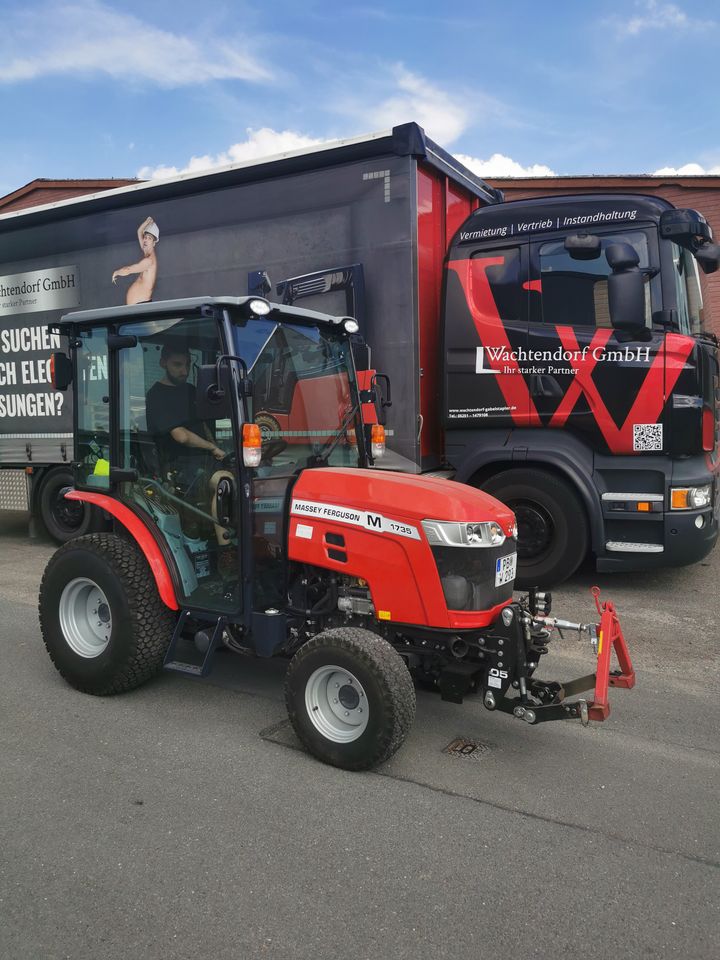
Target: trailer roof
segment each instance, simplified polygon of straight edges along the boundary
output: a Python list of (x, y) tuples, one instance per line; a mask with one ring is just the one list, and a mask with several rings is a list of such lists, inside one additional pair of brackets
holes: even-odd
[(502, 201), (502, 192), (492, 187), (427, 137), (423, 129), (416, 123), (408, 123), (383, 131), (356, 138), (326, 142), (312, 147), (203, 171), (181, 174), (171, 178), (147, 181), (0, 215), (0, 225), (4, 229), (54, 222), (69, 215), (114, 210), (126, 206), (130, 196), (137, 195), (137, 202), (152, 202), (255, 181), (263, 180), (354, 161), (390, 155), (416, 157), (438, 169), (454, 181), (459, 183), (487, 204)]
[[(59, 321), (51, 326), (60, 328), (66, 326), (84, 326), (129, 323), (139, 318), (173, 316), (180, 314), (199, 313), (205, 308), (210, 307), (241, 309), (253, 301), (261, 300), (264, 298), (251, 296), (241, 297), (216, 297), (206, 296), (162, 301), (76, 311), (63, 315)], [(267, 317), (279, 321), (337, 326), (347, 319), (353, 319), (343, 316), (335, 316), (308, 309), (265, 301), (270, 303), (271, 310)]]

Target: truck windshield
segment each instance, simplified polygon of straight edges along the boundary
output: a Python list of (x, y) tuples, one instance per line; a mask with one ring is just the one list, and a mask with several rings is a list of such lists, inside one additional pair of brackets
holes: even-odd
[(317, 327), (283, 324), (257, 318), (236, 329), (238, 354), (245, 359), (253, 385), (250, 412), (251, 419), (260, 426), (262, 437), (262, 462), (260, 472), (271, 470), (273, 475), (282, 475), (319, 459), (337, 466), (359, 466), (357, 394), (354, 366), (349, 342), (329, 335)]
[(697, 264), (690, 251), (672, 242), (673, 273), (676, 290), (679, 329), (681, 333), (692, 334), (701, 334), (704, 329), (704, 319), (703, 302)]

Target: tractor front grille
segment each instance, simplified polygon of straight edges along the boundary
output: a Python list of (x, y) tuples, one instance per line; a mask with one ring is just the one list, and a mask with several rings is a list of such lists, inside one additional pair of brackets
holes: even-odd
[(448, 609), (460, 611), (478, 611), (491, 609), (511, 598), (513, 590), (513, 581), (495, 587), (497, 560), (515, 553), (516, 544), (514, 540), (507, 540), (498, 547), (465, 548), (445, 546), (431, 546), (432, 552), (435, 559)]

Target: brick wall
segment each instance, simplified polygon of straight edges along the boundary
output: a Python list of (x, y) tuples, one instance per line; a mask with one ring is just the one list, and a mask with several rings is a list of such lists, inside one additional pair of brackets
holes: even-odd
[[(695, 209), (705, 217), (712, 228), (716, 241), (720, 243), (720, 176), (667, 178), (659, 177), (576, 177), (525, 179), (520, 180), (492, 179), (488, 182), (504, 191), (507, 200), (516, 200), (555, 195), (582, 193), (635, 193), (656, 195), (668, 200), (676, 207)], [(710, 275), (700, 274), (704, 301), (706, 327), (720, 337), (720, 271)]]
[(140, 181), (129, 179), (97, 180), (71, 180), (55, 181), (39, 179), (29, 183), (10, 194), (0, 198), (0, 214), (14, 212), (32, 207), (53, 203), (75, 197), (121, 187), (135, 183)]

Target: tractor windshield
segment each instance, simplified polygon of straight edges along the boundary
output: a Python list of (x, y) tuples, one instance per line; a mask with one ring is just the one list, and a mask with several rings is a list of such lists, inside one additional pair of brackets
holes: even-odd
[(246, 363), (253, 387), (250, 403), (250, 419), (261, 427), (262, 439), (262, 460), (258, 475), (271, 471), (274, 476), (292, 473), (298, 468), (323, 463), (339, 466), (359, 466), (361, 454), (357, 436), (361, 431), (355, 374), (350, 343), (313, 326), (294, 325), (255, 318), (243, 326), (236, 327), (236, 350)]

